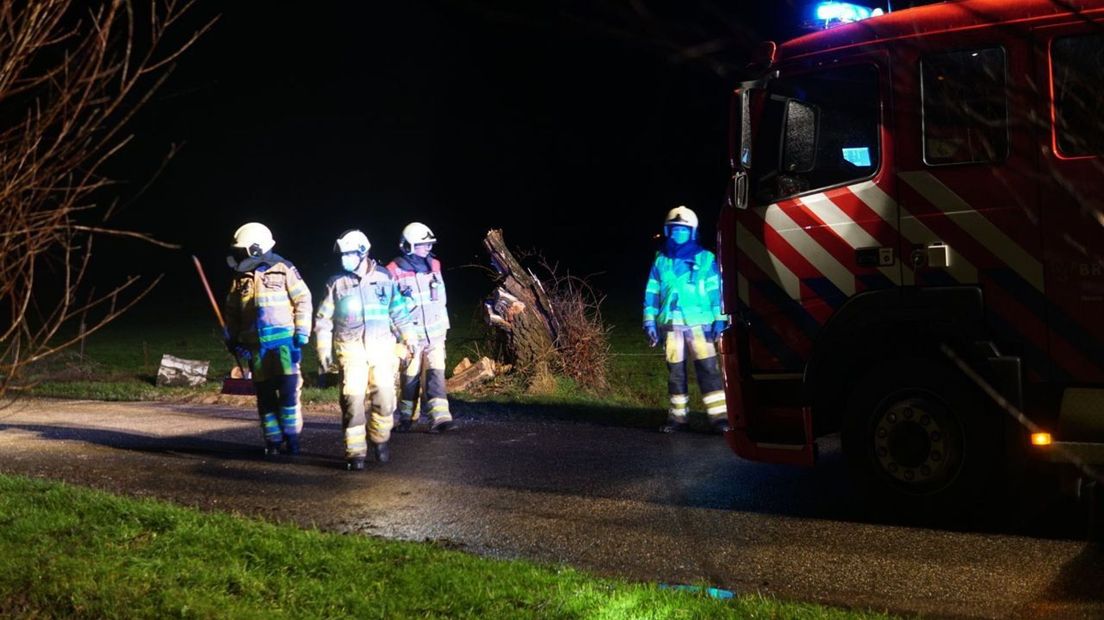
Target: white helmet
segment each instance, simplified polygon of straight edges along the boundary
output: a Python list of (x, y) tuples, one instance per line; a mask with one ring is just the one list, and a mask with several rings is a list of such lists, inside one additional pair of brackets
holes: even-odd
[(406, 253), (412, 253), (414, 244), (436, 243), (437, 240), (432, 230), (427, 226), (419, 222), (412, 222), (403, 228), (400, 244), (400, 248)]
[(664, 235), (670, 237), (672, 226), (680, 225), (689, 227), (691, 230), (691, 239), (697, 239), (698, 218), (696, 214), (690, 209), (683, 205), (681, 205), (670, 210), (667, 215), (664, 222)]
[(271, 231), (265, 225), (255, 222), (251, 222), (243, 225), (234, 232), (234, 242), (231, 247), (245, 249), (250, 256), (257, 257), (270, 252), (275, 244)]
[(349, 252), (356, 252), (362, 257), (366, 255), (371, 246), (370, 242), (364, 233), (356, 229), (351, 229), (342, 233), (337, 239), (334, 246), (334, 252), (341, 254)]

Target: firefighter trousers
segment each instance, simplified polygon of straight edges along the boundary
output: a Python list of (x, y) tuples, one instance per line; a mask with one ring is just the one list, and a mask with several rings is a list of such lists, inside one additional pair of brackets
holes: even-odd
[(346, 459), (367, 456), (367, 441), (378, 444), (388, 442), (391, 433), (396, 399), (394, 382), (395, 362), (393, 342), (381, 340), (377, 343), (342, 343), (337, 353), (337, 360), (342, 373), (340, 402), (345, 440)]
[(668, 381), (669, 404), (668, 419), (676, 423), (686, 423), (689, 406), (689, 398), (687, 364), (688, 358), (693, 360), (699, 386), (710, 422), (714, 422), (724, 418), (727, 414), (723, 382), (716, 348), (713, 342), (705, 337), (703, 325), (689, 326), (672, 326), (665, 329), (665, 351), (669, 374)]
[(277, 446), (287, 440), (289, 445), (297, 443), (303, 424), (300, 408), (300, 395), (302, 384), (300, 371), (298, 350), (286, 345), (282, 345), (259, 352), (253, 354), (253, 379), (257, 400), (257, 406), (263, 437), (268, 446)]
[(300, 374), (275, 376), (262, 380), (255, 380), (254, 385), (257, 397), (257, 406), (265, 442), (270, 445), (279, 445), (286, 439), (291, 443), (296, 442), (302, 430), (303, 422), (299, 405), (299, 396), (302, 382)]
[[(422, 339), (417, 346), (413, 356), (402, 363), (401, 390), (399, 409), (400, 419), (404, 421), (418, 419), (414, 404), (422, 397), (422, 411), (427, 411), (435, 424), (452, 420), (447, 395), (445, 376), (445, 344), (443, 340), (431, 343)], [(422, 376), (424, 370), (424, 382)]]

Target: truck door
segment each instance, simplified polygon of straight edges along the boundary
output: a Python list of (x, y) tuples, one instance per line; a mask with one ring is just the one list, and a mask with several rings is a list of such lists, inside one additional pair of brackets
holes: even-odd
[(1003, 354), (1021, 357), (1030, 376), (1040, 381), (1049, 374), (1044, 279), (1040, 245), (1037, 169), (1030, 90), (1033, 80), (1031, 46), (1027, 32), (996, 27), (928, 36), (900, 49), (901, 61), (895, 64), (895, 81), (902, 96), (897, 128), (901, 254), (906, 264), (904, 283), (926, 288), (976, 286), (982, 290), (985, 326)]
[(747, 208), (737, 213), (735, 225), (740, 306), (750, 328), (750, 359), (753, 372), (776, 379), (791, 377), (799, 381), (818, 334), (835, 311), (859, 292), (900, 285), (900, 267), (894, 252), (897, 222), (896, 205), (892, 198), (893, 151), (883, 120), (889, 89), (888, 54), (866, 53), (837, 58), (818, 58), (819, 62), (783, 68), (765, 87), (765, 100), (752, 128)]
[(1044, 122), (1040, 135), (1041, 169), (1041, 223), (1046, 281), (1046, 307), (1054, 378), (1065, 384), (1104, 384), (1104, 159), (1104, 117), (1101, 110), (1101, 94), (1104, 90), (1104, 76), (1100, 68), (1104, 62), (1104, 34), (1099, 23), (1088, 23), (1081, 19), (1068, 25), (1042, 28), (1035, 31), (1038, 82), (1044, 86), (1039, 113)]

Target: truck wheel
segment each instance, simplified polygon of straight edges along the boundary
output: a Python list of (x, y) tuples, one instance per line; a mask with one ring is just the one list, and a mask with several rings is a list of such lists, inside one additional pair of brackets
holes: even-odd
[(925, 358), (911, 358), (888, 362), (870, 371), (857, 383), (848, 400), (842, 438), (845, 454), (850, 466), (882, 509), (925, 519), (951, 517), (965, 512), (981, 498), (990, 474), (996, 470), (1002, 438), (1000, 426), (978, 392), (961, 373), (945, 364)]

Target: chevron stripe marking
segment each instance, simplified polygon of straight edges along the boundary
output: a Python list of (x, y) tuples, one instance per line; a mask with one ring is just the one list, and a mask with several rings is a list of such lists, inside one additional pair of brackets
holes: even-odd
[(1041, 262), (1030, 254), (991, 221), (975, 209), (934, 176), (926, 171), (900, 172), (898, 176), (922, 196), (930, 204), (944, 213), (958, 226), (975, 239), (1003, 263), (1013, 268), (1037, 290), (1043, 291), (1044, 283), (1043, 267)]

